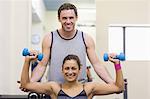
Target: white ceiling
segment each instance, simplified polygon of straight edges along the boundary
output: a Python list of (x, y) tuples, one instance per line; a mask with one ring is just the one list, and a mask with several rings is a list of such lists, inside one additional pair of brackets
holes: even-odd
[(81, 4), (94, 4), (95, 2), (95, 0), (43, 0), (46, 10), (57, 10), (59, 6), (63, 3), (67, 2)]

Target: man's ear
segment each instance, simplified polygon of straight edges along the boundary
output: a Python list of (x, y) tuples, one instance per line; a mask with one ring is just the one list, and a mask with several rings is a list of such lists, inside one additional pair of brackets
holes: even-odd
[(57, 17), (59, 22), (60, 22), (60, 17), (59, 16)]
[(76, 21), (78, 21), (78, 16), (76, 16)]
[(78, 20), (78, 16), (76, 16), (77, 21)]

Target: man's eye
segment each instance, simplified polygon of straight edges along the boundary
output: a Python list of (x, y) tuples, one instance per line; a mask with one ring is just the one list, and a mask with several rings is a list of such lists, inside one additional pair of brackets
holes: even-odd
[(65, 17), (61, 18), (64, 19), (68, 19)]
[(73, 19), (75, 17), (70, 17), (70, 19)]

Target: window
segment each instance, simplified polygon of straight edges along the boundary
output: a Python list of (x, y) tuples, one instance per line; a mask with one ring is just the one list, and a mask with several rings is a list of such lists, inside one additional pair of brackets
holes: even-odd
[(150, 60), (150, 25), (110, 25), (109, 28), (109, 52), (115, 52), (119, 54), (120, 52), (124, 52), (126, 56), (126, 60)]
[(113, 52), (118, 53), (119, 52), (123, 52), (123, 31), (122, 27), (110, 27), (109, 30), (109, 37), (108, 38), (109, 42), (108, 40), (109, 44), (109, 52)]

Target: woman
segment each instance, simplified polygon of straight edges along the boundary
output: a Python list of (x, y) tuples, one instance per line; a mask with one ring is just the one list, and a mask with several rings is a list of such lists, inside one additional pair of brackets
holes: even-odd
[(37, 59), (36, 58), (37, 53), (33, 51), (32, 53), (36, 56), (26, 56), (22, 72), (21, 79), (21, 87), (25, 88), (28, 90), (39, 93), (44, 93), (50, 95), (52, 99), (88, 99), (92, 99), (93, 96), (98, 95), (104, 95), (116, 93), (122, 92), (124, 88), (124, 84), (122, 72), (119, 60), (115, 59), (112, 58), (116, 55), (112, 55), (114, 54), (109, 55), (109, 60), (114, 63), (116, 72), (116, 82), (113, 84), (109, 84), (97, 82), (92, 82), (82, 83), (78, 82), (78, 76), (82, 67), (81, 66), (78, 56), (74, 55), (69, 55), (64, 58), (62, 68), (62, 73), (65, 79), (65, 82), (62, 84), (60, 84), (56, 82), (47, 82), (43, 83), (37, 82), (30, 82), (29, 73), (30, 62), (33, 60)]

